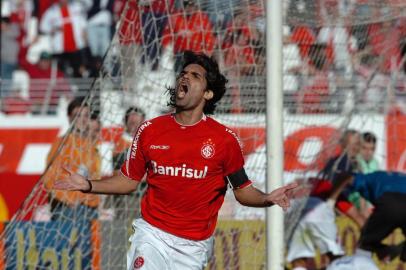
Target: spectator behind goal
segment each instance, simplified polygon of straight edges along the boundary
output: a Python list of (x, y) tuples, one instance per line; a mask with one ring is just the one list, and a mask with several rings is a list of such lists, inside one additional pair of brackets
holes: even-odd
[[(145, 113), (141, 108), (135, 107), (131, 107), (126, 110), (124, 118), (124, 130), (117, 142), (114, 144), (112, 163), (113, 161), (114, 174), (121, 174), (121, 168), (127, 158), (127, 155), (132, 143), (134, 137), (139, 127), (145, 120)], [(136, 192), (131, 193), (124, 196), (120, 195), (112, 195), (111, 197), (114, 210), (114, 215), (116, 219), (125, 220), (123, 219), (131, 220), (139, 213), (135, 210), (137, 205), (139, 205), (142, 194), (146, 187), (146, 182), (144, 181), (140, 183), (140, 184)], [(109, 203), (106, 205), (110, 206)]]
[(44, 175), (44, 184), (49, 193), (51, 209), (51, 219), (60, 221), (67, 220), (71, 221), (77, 219), (89, 221), (98, 217), (97, 208), (100, 200), (98, 195), (90, 194), (84, 194), (78, 191), (70, 191), (52, 190), (53, 183), (58, 180), (65, 179), (66, 173), (62, 166), (67, 166), (72, 170), (91, 179), (100, 179), (101, 175), (101, 158), (98, 152), (97, 143), (92, 135), (89, 131), (91, 126), (89, 105), (84, 102), (84, 98), (75, 98), (68, 106), (67, 112), (70, 124), (74, 124), (73, 128), (67, 135), (57, 138), (53, 144), (47, 158), (47, 164), (50, 166)]
[(357, 156), (357, 161), (360, 167), (360, 171), (365, 174), (374, 172), (379, 170), (379, 163), (374, 156), (374, 155), (376, 148), (377, 139), (375, 135), (370, 132), (366, 132), (361, 135), (361, 147), (360, 152)]
[(126, 110), (123, 121), (124, 123), (124, 130), (121, 136), (117, 142), (114, 146), (113, 153), (113, 167), (115, 172), (119, 172), (120, 169), (127, 157), (127, 153), (131, 145), (133, 137), (134, 137), (137, 130), (141, 124), (145, 119), (145, 112), (141, 109), (137, 107), (131, 107)]
[[(359, 172), (359, 166), (356, 159), (360, 149), (360, 133), (353, 129), (347, 129), (342, 135), (340, 139), (341, 153), (328, 160), (320, 175), (324, 179), (329, 179), (333, 185), (336, 181), (337, 177), (343, 173), (354, 173)], [(360, 211), (360, 205), (363, 205), (362, 199), (358, 193), (350, 192), (347, 188), (341, 195), (337, 201), (336, 206), (340, 211), (355, 221), (359, 228), (363, 226), (367, 218), (365, 214)]]

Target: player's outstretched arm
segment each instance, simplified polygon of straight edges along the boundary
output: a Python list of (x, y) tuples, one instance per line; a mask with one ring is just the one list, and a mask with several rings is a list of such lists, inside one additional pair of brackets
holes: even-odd
[(68, 176), (64, 179), (55, 181), (52, 189), (75, 191), (79, 191), (92, 193), (105, 194), (127, 194), (135, 191), (140, 181), (135, 181), (128, 178), (121, 174), (113, 176), (112, 177), (100, 180), (94, 180), (92, 181), (87, 179), (83, 176), (79, 174), (75, 173), (64, 167), (64, 169), (68, 172)]
[(245, 206), (254, 207), (268, 207), (274, 205), (278, 205), (286, 211), (290, 206), (290, 200), (292, 195), (292, 191), (299, 185), (295, 182), (286, 185), (282, 187), (276, 189), (269, 193), (265, 193), (259, 190), (251, 185), (243, 188), (234, 190), (234, 194), (238, 202)]

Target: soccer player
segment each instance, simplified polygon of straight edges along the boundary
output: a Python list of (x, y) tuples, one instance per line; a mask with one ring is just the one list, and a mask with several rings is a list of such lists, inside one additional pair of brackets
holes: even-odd
[(402, 207), (406, 204), (406, 174), (394, 172), (379, 171), (367, 174), (341, 175), (332, 190), (342, 190), (349, 185), (352, 190), (357, 191), (366, 199), (374, 205), (374, 210), (361, 231), (359, 243), (359, 248), (365, 250), (377, 253), (379, 258), (385, 260), (392, 259), (400, 254), (400, 259), (406, 262), (406, 247), (405, 242), (398, 245), (388, 245), (381, 243), (385, 238), (397, 228), (401, 228), (404, 235), (406, 235), (406, 207)]
[(290, 193), (298, 184), (292, 183), (276, 189), (267, 194), (253, 187), (244, 169), (244, 161), (239, 140), (234, 132), (206, 115), (213, 114), (217, 103), (225, 93), (227, 80), (220, 72), (217, 62), (204, 54), (187, 51), (184, 55), (184, 62), (182, 70), (177, 78), (175, 88), (169, 88), (169, 104), (176, 109), (175, 113), (161, 116), (145, 122), (139, 127), (126, 160), (121, 169), (121, 174), (98, 181), (90, 180), (72, 171), (69, 177), (55, 183), (55, 189), (78, 190), (84, 192), (125, 194), (135, 190), (146, 173), (148, 186), (141, 204), (141, 217), (133, 223), (135, 232), (130, 239), (132, 243), (127, 256), (127, 269), (139, 268), (146, 269), (203, 269), (212, 254), (213, 246), (213, 233), (216, 227), (218, 212), (222, 204), (228, 186), (232, 187), (236, 200), (247, 207), (268, 207), (276, 204), (287, 210), (290, 205)]

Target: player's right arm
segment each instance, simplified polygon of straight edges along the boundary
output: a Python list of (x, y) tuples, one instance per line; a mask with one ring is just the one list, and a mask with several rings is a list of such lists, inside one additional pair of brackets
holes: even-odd
[(64, 179), (59, 180), (55, 182), (53, 187), (54, 189), (73, 190), (91, 193), (106, 194), (127, 194), (135, 191), (139, 183), (146, 173), (146, 160), (142, 149), (143, 145), (144, 135), (143, 130), (151, 124), (148, 120), (140, 126), (133, 141), (130, 151), (128, 152), (127, 159), (121, 169), (121, 173), (105, 179), (94, 181), (87, 179), (83, 176), (69, 170), (69, 168), (63, 168), (68, 172), (68, 176)]
[(72, 172), (67, 168), (63, 168), (68, 172), (68, 176), (62, 180), (58, 180), (53, 184), (53, 189), (88, 192), (86, 193), (111, 194), (127, 194), (135, 191), (139, 183), (140, 182), (128, 178), (122, 174), (116, 175), (102, 180), (92, 181), (79, 174)]

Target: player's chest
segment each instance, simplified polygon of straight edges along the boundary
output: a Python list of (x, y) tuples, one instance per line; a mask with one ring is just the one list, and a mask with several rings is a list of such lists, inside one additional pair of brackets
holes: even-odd
[(165, 134), (151, 138), (145, 146), (144, 144), (144, 149), (146, 149), (146, 155), (148, 160), (172, 162), (180, 161), (183, 162), (199, 162), (216, 164), (221, 162), (223, 157), (224, 157), (225, 151), (221, 138), (203, 134), (200, 135), (196, 134), (181, 134), (177, 133), (175, 134)]

